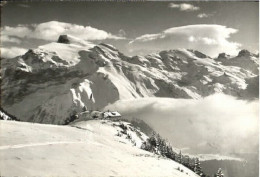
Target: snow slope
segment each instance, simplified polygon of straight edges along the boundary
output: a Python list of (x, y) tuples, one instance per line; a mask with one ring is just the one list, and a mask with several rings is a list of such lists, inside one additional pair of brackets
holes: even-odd
[[(159, 176), (184, 177), (196, 177), (198, 176), (185, 167), (173, 161), (153, 154), (138, 148), (138, 142), (135, 147), (130, 141), (123, 136), (120, 137), (116, 135), (120, 129), (116, 124), (110, 121), (93, 120), (93, 121), (78, 122), (70, 126), (64, 126), (48, 125), (10, 121), (0, 121), (0, 166), (1, 176), (92, 176)], [(146, 136), (143, 133), (141, 137), (131, 136), (137, 142)], [(126, 123), (123, 123), (128, 127), (132, 127)], [(184, 171), (177, 170), (179, 168)], [(132, 135), (135, 133), (132, 130)]]
[[(197, 51), (183, 49), (163, 51), (145, 56), (138, 56), (130, 57), (126, 56), (112, 46), (107, 44), (102, 44), (96, 45), (71, 36), (67, 36), (69, 43), (50, 43), (29, 51), (23, 55), (12, 59), (5, 59), (1, 61), (2, 66), (1, 103), (4, 109), (25, 121), (58, 124), (64, 124), (64, 121), (73, 114), (81, 112), (84, 107), (90, 110), (95, 110), (104, 108), (105, 106), (118, 100), (145, 97), (154, 97), (189, 98), (198, 99), (216, 93), (223, 93), (237, 97), (254, 99), (258, 97), (258, 92), (250, 95), (247, 89), (248, 81), (257, 76), (255, 68), (258, 68), (258, 63), (255, 55), (241, 52), (238, 57), (231, 60), (255, 61), (248, 67), (241, 65), (224, 64), (224, 60), (215, 60)], [(257, 90), (258, 86), (253, 85), (250, 89)]]

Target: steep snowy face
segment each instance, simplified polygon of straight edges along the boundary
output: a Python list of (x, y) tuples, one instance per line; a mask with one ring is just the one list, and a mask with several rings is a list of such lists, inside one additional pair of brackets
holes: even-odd
[[(60, 37), (57, 43), (50, 43), (29, 51), (23, 55), (12, 59), (2, 59), (2, 91), (2, 95), (1, 104), (4, 109), (9, 112), (25, 121), (29, 121), (46, 123), (63, 124), (65, 119), (82, 111), (82, 109), (95, 110), (101, 109), (107, 105), (121, 99), (126, 99), (157, 96), (161, 97), (184, 98), (200, 98), (217, 92), (221, 92), (240, 97), (246, 97), (247, 80), (258, 75), (255, 71), (250, 69), (254, 67), (258, 68), (258, 62), (256, 57), (243, 52), (235, 59), (255, 61), (250, 67), (242, 65), (231, 64), (229, 65), (220, 63), (223, 61), (215, 60), (197, 51), (181, 49), (182, 50), (170, 50), (144, 56), (127, 57), (111, 45), (105, 44), (96, 45), (69, 35), (64, 35)], [(251, 99), (259, 95), (250, 95)]]
[(111, 46), (103, 44), (96, 45), (68, 36), (69, 43), (51, 43), (29, 51), (23, 55), (9, 60), (2, 61), (2, 100), (1, 104), (8, 112), (12, 112), (15, 115), (21, 117), (21, 120), (46, 123), (63, 124), (66, 119), (74, 114), (81, 112), (84, 107), (90, 110), (99, 109), (121, 98), (133, 97), (138, 95), (127, 80), (121, 73), (117, 71), (113, 64), (119, 59), (119, 52)]

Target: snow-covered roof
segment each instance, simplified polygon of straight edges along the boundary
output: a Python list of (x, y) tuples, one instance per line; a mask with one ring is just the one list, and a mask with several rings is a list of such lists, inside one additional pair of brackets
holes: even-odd
[(0, 117), (4, 120), (11, 120), (11, 118), (3, 112), (1, 110), (0, 113)]
[(116, 111), (112, 112), (108, 111), (103, 113), (104, 115), (104, 117), (119, 117), (122, 115)]

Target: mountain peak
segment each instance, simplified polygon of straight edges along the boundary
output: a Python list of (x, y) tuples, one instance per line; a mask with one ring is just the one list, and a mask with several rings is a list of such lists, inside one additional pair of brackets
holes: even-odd
[(67, 44), (71, 44), (78, 45), (83, 47), (88, 46), (92, 46), (93, 48), (94, 44), (90, 42), (83, 39), (78, 38), (74, 36), (67, 34), (62, 34), (64, 35), (60, 35), (57, 41), (57, 43)]
[(224, 58), (230, 58), (230, 55), (229, 55), (225, 53), (220, 53), (217, 58), (219, 59)]
[(195, 56), (201, 58), (210, 58), (210, 57), (196, 50), (190, 49), (187, 50), (189, 51), (193, 53), (194, 53)]
[(68, 40), (68, 35), (60, 35), (57, 42), (60, 43), (69, 44), (70, 42), (69, 38)]
[(244, 49), (242, 50), (238, 53), (238, 57), (246, 56), (250, 56), (252, 54), (247, 50)]
[[(208, 96), (213, 93), (224, 93), (236, 96), (240, 96), (241, 90), (246, 89), (247, 85), (245, 79), (251, 77), (258, 75), (258, 70), (259, 64), (254, 57), (238, 57), (220, 60), (218, 63), (198, 51), (184, 49), (166, 50), (156, 53), (152, 53), (148, 55), (129, 57), (120, 52), (114, 47), (108, 44), (101, 43), (96, 45), (82, 39), (69, 35), (64, 34), (59, 37), (58, 42), (54, 42), (40, 46), (34, 50), (30, 50), (24, 55), (2, 63), (3, 70), (2, 91), (2, 104), (7, 106), (3, 108), (25, 121), (31, 121), (45, 123), (62, 124), (67, 117), (74, 112), (80, 112), (85, 106), (88, 110), (101, 109), (107, 105), (121, 99), (129, 99), (143, 97), (151, 97), (194, 98), (196, 99)], [(41, 89), (40, 99), (34, 100), (35, 96), (39, 96), (37, 89)], [(24, 109), (25, 101), (30, 110)], [(224, 72), (230, 77), (222, 77)], [(240, 55), (247, 52), (241, 50)]]

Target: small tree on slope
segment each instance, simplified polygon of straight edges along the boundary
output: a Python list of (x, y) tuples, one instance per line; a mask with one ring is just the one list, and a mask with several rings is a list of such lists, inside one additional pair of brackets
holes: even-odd
[(224, 175), (220, 167), (218, 170), (218, 172), (213, 176), (216, 177), (224, 177)]
[(202, 175), (202, 171), (199, 160), (197, 157), (195, 160), (195, 164), (194, 171), (195, 173), (201, 176)]

